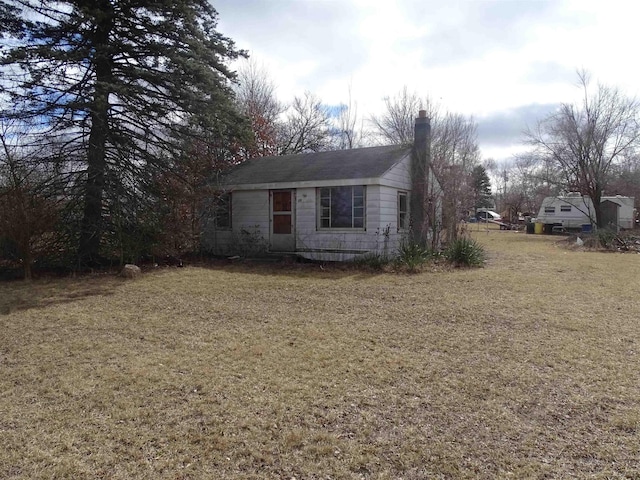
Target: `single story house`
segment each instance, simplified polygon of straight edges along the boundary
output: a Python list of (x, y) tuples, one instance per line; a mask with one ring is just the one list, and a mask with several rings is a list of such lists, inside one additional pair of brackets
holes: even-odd
[[(314, 260), (337, 261), (350, 260), (359, 255), (373, 253), (393, 255), (409, 232), (412, 203), (412, 189), (427, 191), (434, 212), (441, 213), (441, 188), (427, 163), (423, 169), (415, 169), (415, 162), (427, 162), (431, 126), (422, 110), (416, 122), (416, 144), (407, 146), (396, 145), (256, 158), (243, 163), (231, 171), (223, 180), (225, 199), (214, 218), (209, 218), (204, 225), (202, 239), (203, 248), (215, 254), (231, 255), (267, 252), (293, 254)], [(411, 171), (429, 172), (417, 187)]]

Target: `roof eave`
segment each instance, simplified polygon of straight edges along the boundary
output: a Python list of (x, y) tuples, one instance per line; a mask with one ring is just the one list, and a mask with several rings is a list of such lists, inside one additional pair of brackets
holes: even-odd
[(327, 180), (318, 180), (291, 182), (275, 182), (267, 183), (245, 184), (231, 184), (224, 186), (231, 191), (244, 190), (273, 190), (284, 189), (307, 188), (316, 188), (336, 186), (365, 185), (379, 185), (383, 183), (381, 177), (370, 177), (366, 178), (335, 179)]

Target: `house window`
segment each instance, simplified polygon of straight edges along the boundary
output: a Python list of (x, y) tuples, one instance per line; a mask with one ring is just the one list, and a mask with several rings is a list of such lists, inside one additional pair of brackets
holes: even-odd
[(221, 195), (216, 199), (215, 204), (215, 224), (218, 229), (231, 229), (232, 225), (231, 220), (232, 222), (231, 208), (232, 204), (231, 199), (231, 193), (226, 193)]
[(408, 202), (408, 196), (406, 192), (398, 192), (398, 218), (397, 220), (398, 230), (407, 230), (409, 227)]
[(549, 207), (548, 206), (544, 208), (544, 212), (547, 214), (554, 214), (555, 212), (555, 207), (551, 206), (552, 207)]
[(319, 200), (318, 217), (318, 222), (319, 228), (353, 228), (364, 229), (365, 207), (365, 186), (345, 186), (343, 187), (327, 187), (318, 189)]
[(560, 207), (560, 211), (563, 212), (571, 212), (572, 208), (571, 205), (561, 205)]

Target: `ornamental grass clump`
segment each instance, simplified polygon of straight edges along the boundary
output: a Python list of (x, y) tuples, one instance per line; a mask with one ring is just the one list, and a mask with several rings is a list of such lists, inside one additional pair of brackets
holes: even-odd
[(617, 236), (616, 232), (606, 228), (596, 229), (595, 235), (601, 247), (606, 248), (611, 248)]
[(462, 236), (453, 241), (448, 247), (445, 252), (445, 257), (452, 263), (457, 266), (478, 267), (483, 266), (486, 257), (484, 248), (473, 239), (465, 236)]
[(434, 256), (433, 251), (426, 245), (416, 242), (408, 240), (402, 241), (398, 250), (398, 255), (396, 259), (398, 266), (406, 268), (409, 272), (415, 272), (426, 263)]

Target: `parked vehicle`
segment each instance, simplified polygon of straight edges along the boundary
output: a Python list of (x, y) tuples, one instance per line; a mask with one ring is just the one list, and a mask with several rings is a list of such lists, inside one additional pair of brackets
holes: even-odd
[[(559, 226), (565, 229), (577, 229), (590, 230), (597, 220), (591, 197), (583, 196), (578, 193), (571, 193), (564, 196), (546, 197), (543, 201), (535, 221), (544, 225)], [(601, 200), (601, 208), (604, 225), (615, 230), (634, 228), (634, 197), (615, 196), (603, 196)]]
[(486, 209), (479, 209), (476, 213), (475, 217), (479, 221), (484, 221), (491, 220), (501, 222), (502, 220), (501, 216), (497, 213), (493, 211)]

